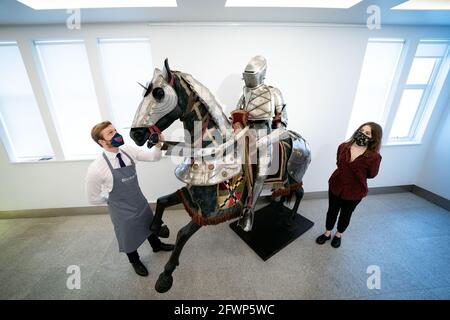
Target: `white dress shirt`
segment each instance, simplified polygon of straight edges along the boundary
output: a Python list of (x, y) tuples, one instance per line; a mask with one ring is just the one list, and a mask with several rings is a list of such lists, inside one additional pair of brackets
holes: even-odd
[[(86, 192), (89, 203), (96, 205), (105, 204), (113, 187), (113, 179), (112, 174), (108, 165), (102, 154), (98, 158), (91, 163), (88, 169), (86, 177)], [(131, 146), (124, 145), (119, 148), (119, 153), (122, 149), (135, 161), (146, 161), (148, 162), (160, 160), (162, 152), (160, 148), (154, 147), (148, 151)], [(105, 150), (104, 151), (113, 168), (121, 168), (117, 157), (117, 153), (109, 152)], [(122, 151), (121, 158), (127, 166), (131, 165), (130, 159)]]

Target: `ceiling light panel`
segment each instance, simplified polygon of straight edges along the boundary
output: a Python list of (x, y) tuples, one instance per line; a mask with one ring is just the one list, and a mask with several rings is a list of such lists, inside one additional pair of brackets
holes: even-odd
[(68, 9), (98, 8), (125, 8), (148, 7), (177, 7), (176, 0), (57, 0), (59, 1), (51, 0), (16, 0), (19, 2), (36, 10)]
[(227, 0), (225, 6), (226, 7), (287, 7), (310, 8), (330, 8), (347, 9), (363, 1), (361, 0)]
[(450, 0), (410, 0), (391, 8), (394, 10), (450, 10)]

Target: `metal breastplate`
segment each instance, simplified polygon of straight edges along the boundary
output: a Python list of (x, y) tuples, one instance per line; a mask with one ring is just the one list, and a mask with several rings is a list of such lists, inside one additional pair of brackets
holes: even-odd
[(269, 87), (265, 85), (261, 85), (254, 89), (246, 88), (244, 89), (244, 93), (242, 99), (242, 104), (241, 108), (249, 113), (249, 120), (267, 120), (271, 119), (274, 115), (274, 110), (272, 100), (272, 95)]
[(190, 158), (186, 158), (183, 162), (176, 167), (175, 172), (176, 177), (181, 181), (187, 184), (201, 186), (214, 185), (230, 179), (241, 172), (241, 165), (238, 163), (231, 160), (225, 164), (223, 160), (217, 161), (200, 159), (192, 164)]

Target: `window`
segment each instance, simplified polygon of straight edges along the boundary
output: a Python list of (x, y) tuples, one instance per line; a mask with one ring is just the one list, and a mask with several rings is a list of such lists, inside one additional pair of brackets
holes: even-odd
[(78, 159), (89, 158), (98, 153), (98, 148), (90, 137), (90, 130), (101, 119), (86, 51), (82, 41), (36, 41), (35, 45), (39, 56), (41, 67), (48, 91), (49, 104), (60, 140), (65, 159)]
[[(449, 45), (448, 41), (421, 40), (416, 46), (413, 42), (409, 47), (416, 52), (406, 52), (403, 40), (387, 39), (370, 39), (367, 46), (357, 91), (355, 98), (352, 112), (347, 130), (348, 138), (360, 124), (369, 121), (378, 122), (387, 132), (387, 144), (416, 143), (420, 142), (447, 75), (450, 65), (448, 59)], [(402, 70), (399, 64), (410, 66), (410, 70)]]
[(355, 130), (363, 123), (370, 121), (378, 122), (383, 126), (384, 119), (388, 110), (387, 106), (388, 98), (397, 68), (404, 43), (404, 40), (386, 39), (370, 39), (367, 45), (361, 73), (353, 108), (347, 131), (347, 137), (350, 137)]
[(53, 158), (54, 154), (30, 83), (28, 77), (18, 46), (14, 41), (7, 43), (0, 43), (0, 134), (4, 145), (12, 162), (26, 161)]
[(397, 137), (395, 138), (404, 137), (408, 137), (410, 129), (410, 126), (414, 118), (417, 107), (420, 103), (423, 93), (423, 89), (406, 89), (403, 93), (396, 116), (391, 132), (390, 137)]
[(153, 70), (150, 43), (148, 39), (99, 39), (99, 45), (101, 52), (104, 77), (114, 118), (114, 124), (118, 130), (126, 130), (123, 135), (129, 136), (129, 132), (135, 113), (142, 98), (142, 88), (138, 83), (145, 85), (153, 77)]
[[(428, 122), (430, 113), (434, 107), (434, 103), (430, 103), (429, 99), (440, 71), (443, 61), (447, 55), (448, 47), (448, 42), (430, 41), (421, 41), (418, 45), (406, 82), (402, 88), (401, 98), (398, 106), (389, 136), (389, 143), (414, 142), (420, 142), (422, 133)], [(445, 79), (447, 71), (446, 70), (443, 76)], [(440, 87), (435, 89), (440, 91)]]

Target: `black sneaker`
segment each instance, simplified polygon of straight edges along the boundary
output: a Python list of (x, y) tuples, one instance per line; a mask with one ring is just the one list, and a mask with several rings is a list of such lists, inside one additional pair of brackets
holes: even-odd
[(137, 274), (144, 277), (147, 276), (148, 276), (148, 272), (147, 268), (143, 265), (141, 261), (137, 261), (137, 262), (132, 263), (132, 265), (136, 273)]
[(174, 245), (172, 244), (166, 244), (162, 242), (161, 241), (160, 245), (153, 247), (153, 252), (166, 251), (173, 251), (174, 249)]
[(336, 236), (334, 236), (332, 241), (331, 242), (331, 246), (335, 248), (339, 248), (341, 244), (341, 238)]
[(331, 235), (329, 236), (328, 237), (323, 234), (318, 237), (317, 236), (316, 243), (320, 245), (321, 245), (325, 243), (327, 241), (331, 239)]

